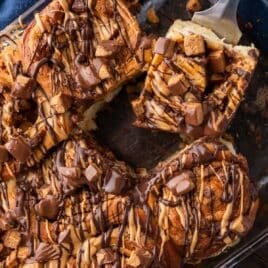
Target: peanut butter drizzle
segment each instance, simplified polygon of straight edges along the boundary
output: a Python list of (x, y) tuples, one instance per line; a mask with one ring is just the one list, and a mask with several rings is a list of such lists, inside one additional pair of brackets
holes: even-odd
[[(128, 261), (122, 251), (125, 247), (126, 234), (141, 247), (154, 235), (155, 242), (161, 241), (160, 248), (156, 242), (152, 249), (155, 259), (155, 267), (162, 267), (161, 258), (164, 253), (165, 243), (170, 240), (170, 225), (169, 216), (173, 208), (177, 212), (185, 233), (185, 240), (183, 244), (186, 257), (190, 259), (194, 256), (199, 240), (199, 232), (203, 217), (201, 210), (202, 202), (204, 198), (204, 186), (206, 179), (204, 173), (204, 169), (209, 167), (224, 188), (225, 196), (231, 197), (223, 201), (227, 203), (225, 212), (220, 223), (221, 227), (220, 233), (222, 237), (228, 232), (231, 218), (234, 230), (243, 221), (244, 203), (244, 173), (238, 167), (239, 179), (239, 187), (241, 195), (238, 222), (232, 216), (235, 196), (235, 166), (231, 164), (232, 180), (229, 184), (228, 171), (222, 161), (225, 179), (219, 175), (213, 166), (214, 160), (223, 148), (218, 142), (214, 144), (215, 151), (208, 149), (209, 143), (196, 143), (182, 152), (169, 162), (161, 166), (161, 171), (147, 181), (136, 186), (135, 191), (126, 191), (127, 195), (119, 193), (119, 198), (127, 198), (127, 202), (120, 209), (119, 202), (116, 208), (116, 217), (124, 216), (114, 226), (110, 226), (109, 218), (110, 208), (107, 203), (112, 200), (113, 194), (103, 191), (107, 178), (102, 176), (96, 184), (92, 185), (85, 180), (84, 172), (90, 163), (84, 158), (88, 157), (98, 166), (102, 166), (103, 172), (111, 169), (118, 170), (110, 160), (104, 159), (95, 151), (89, 156), (88, 149), (75, 142), (68, 142), (50, 159), (41, 166), (42, 169), (52, 169), (44, 172), (45, 176), (38, 174), (37, 183), (47, 183), (51, 188), (52, 193), (61, 200), (59, 213), (55, 222), (40, 218), (32, 207), (41, 198), (38, 193), (33, 191), (39, 188), (31, 181), (21, 179), (16, 187), (21, 191), (22, 195), (17, 203), (25, 204), (25, 208), (19, 208), (21, 216), (26, 220), (19, 223), (20, 228), (27, 230), (32, 256), (36, 252), (40, 244), (43, 229), (40, 222), (44, 223), (44, 229), (50, 244), (55, 244), (59, 257), (43, 265), (47, 267), (65, 267), (68, 256), (76, 256), (75, 262), (78, 267), (91, 264), (91, 257), (95, 256), (98, 247), (103, 248), (109, 248), (113, 235), (117, 232), (117, 238), (113, 249), (116, 255), (116, 268)], [(176, 198), (165, 186), (171, 177), (177, 173), (191, 168), (200, 169), (200, 188), (198, 194), (192, 191)], [(71, 67), (71, 61), (78, 55), (76, 44), (72, 44), (68, 35), (64, 33), (67, 37), (69, 46), (67, 50), (62, 53), (56, 48), (56, 52), (62, 56), (62, 62), (69, 74)], [(52, 110), (48, 116), (41, 105), (38, 115), (45, 124), (55, 145), (58, 141), (57, 134), (54, 129)], [(68, 175), (60, 173), (60, 168), (79, 168), (81, 174), (78, 179), (81, 179), (81, 185), (75, 185), (71, 190), (72, 181), (68, 183), (64, 181)], [(136, 57), (125, 28), (120, 28), (120, 17), (116, 0), (114, 3), (114, 19), (119, 28), (120, 33), (133, 57)], [(14, 188), (10, 180), (8, 185), (4, 182), (0, 184), (0, 191), (3, 209), (7, 211), (11, 209), (9, 202), (8, 187)], [(52, 64), (53, 68), (58, 68), (56, 60), (51, 55), (41, 59), (35, 67), (32, 77), (36, 80), (42, 65)], [(57, 94), (57, 87), (63, 83), (61, 73), (54, 69), (51, 76), (52, 82), (52, 95)], [(70, 230), (70, 242), (65, 246), (60, 246), (58, 240), (61, 229)], [(61, 0), (60, 3), (65, 12), (64, 27), (70, 18), (75, 20), (75, 16), (69, 11), (68, 2)], [(145, 228), (136, 214), (136, 208), (141, 208), (147, 213)], [(47, 37), (43, 33), (45, 29), (40, 16), (36, 14), (36, 22), (42, 33), (41, 39)], [(213, 195), (211, 184), (209, 182), (211, 213), (214, 219)], [(49, 102), (50, 96), (42, 87), (36, 90)], [(158, 106), (153, 104), (156, 113), (165, 114)], [(212, 241), (215, 235), (213, 219), (211, 229)], [(156, 207), (157, 226), (153, 226), (154, 216)], [(153, 207), (150, 203), (152, 194), (156, 200)], [(44, 155), (49, 149), (42, 147), (41, 151)], [(189, 153), (193, 158), (192, 163), (188, 163)], [(34, 61), (39, 43), (32, 57)], [(78, 42), (83, 42), (79, 32)], [(119, 170), (124, 175), (130, 172)], [(172, 124), (174, 119), (166, 117)], [(214, 129), (216, 123), (212, 120)], [(35, 129), (38, 133), (38, 124)], [(93, 247), (96, 240), (97, 246)]]

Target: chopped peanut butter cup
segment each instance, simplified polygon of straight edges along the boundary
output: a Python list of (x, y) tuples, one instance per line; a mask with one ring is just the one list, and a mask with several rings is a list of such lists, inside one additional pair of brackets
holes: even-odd
[[(160, 37), (156, 42), (153, 59), (146, 79), (144, 89), (139, 98), (133, 101), (133, 108), (137, 118), (135, 122), (135, 126), (178, 133), (188, 139), (193, 139), (207, 135), (216, 136), (221, 134), (226, 130), (244, 96), (257, 63), (257, 58), (258, 52), (256, 48), (241, 46), (233, 46), (226, 44), (211, 31), (192, 22), (177, 20), (170, 28), (165, 38)], [(189, 100), (189, 93), (192, 98)]]

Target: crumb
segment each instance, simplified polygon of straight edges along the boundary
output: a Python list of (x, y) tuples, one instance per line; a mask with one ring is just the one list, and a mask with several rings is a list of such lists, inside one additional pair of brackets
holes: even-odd
[(154, 24), (158, 24), (160, 21), (158, 16), (154, 8), (150, 8), (149, 10), (148, 8), (147, 15), (147, 19), (150, 23)]
[(261, 110), (264, 110), (267, 104), (268, 98), (268, 86), (265, 86), (261, 88), (257, 91), (257, 94), (255, 102), (256, 106)]
[(191, 13), (193, 13), (201, 10), (202, 8), (201, 4), (199, 0), (188, 0), (187, 4), (186, 5), (187, 12), (188, 10)]
[(250, 22), (248, 22), (245, 24), (245, 28), (248, 29), (252, 29), (253, 28), (253, 24)]

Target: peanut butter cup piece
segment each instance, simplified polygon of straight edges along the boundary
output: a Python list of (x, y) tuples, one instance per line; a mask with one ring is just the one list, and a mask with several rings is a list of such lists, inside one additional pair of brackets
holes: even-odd
[(73, 167), (65, 167), (61, 166), (57, 168), (59, 169), (58, 170), (61, 175), (65, 177), (70, 178), (76, 179), (80, 178), (81, 174), (81, 170), (79, 168)]
[(112, 76), (107, 65), (103, 59), (101, 58), (94, 58), (93, 60), (93, 64), (100, 79), (103, 80), (111, 78)]
[(156, 42), (154, 50), (154, 53), (157, 54), (168, 57), (171, 57), (173, 55), (175, 47), (175, 42), (172, 40), (167, 38), (161, 37), (156, 41)]
[(88, 182), (93, 183), (97, 180), (100, 174), (100, 172), (97, 166), (92, 163), (93, 164), (91, 164), (86, 168), (85, 172), (85, 176), (88, 181)]
[(175, 74), (169, 79), (168, 83), (168, 87), (172, 95), (182, 95), (187, 91), (190, 86), (190, 84), (186, 78), (184, 74)]
[(152, 48), (152, 46), (154, 38), (153, 36), (144, 36), (140, 38), (139, 48), (147, 50), (145, 49), (148, 49)]
[(126, 188), (127, 180), (124, 176), (115, 170), (111, 170), (108, 174), (106, 178), (105, 184), (103, 188), (106, 193), (121, 194), (124, 189)]
[(79, 188), (87, 183), (86, 179), (81, 176), (81, 172), (80, 168), (70, 167), (58, 167), (58, 171), (61, 175), (63, 179), (63, 184), (64, 188), (66, 191), (71, 190), (78, 188)]
[(206, 52), (204, 39), (201, 35), (193, 34), (184, 37), (184, 46), (185, 54), (188, 56), (195, 56), (203, 54)]
[(26, 143), (22, 137), (18, 136), (19, 137), (12, 137), (5, 145), (6, 150), (17, 160), (22, 163), (26, 161), (29, 156), (30, 156), (32, 152), (30, 146)]
[(186, 171), (176, 176), (169, 181), (166, 185), (172, 192), (176, 196), (185, 194), (191, 191), (194, 187), (193, 178), (194, 180), (195, 176), (193, 172), (189, 171)]
[(192, 103), (188, 103), (184, 104), (185, 122), (190, 125), (194, 126), (198, 126), (202, 124), (204, 119), (204, 115), (203, 108), (201, 103), (193, 102)]
[(72, 239), (71, 241), (70, 230), (71, 229), (68, 229), (63, 231), (59, 234), (58, 239), (58, 243), (60, 244), (67, 243), (71, 243)]
[(120, 50), (118, 49), (122, 46), (115, 40), (105, 40), (107, 41), (103, 41), (97, 46), (95, 54), (96, 57), (108, 57), (112, 56)]
[(78, 63), (78, 61), (76, 61), (75, 68), (75, 80), (78, 86), (85, 90), (89, 89), (101, 83), (101, 81), (97, 74), (96, 73), (92, 68), (90, 65), (86, 65)]
[(225, 70), (226, 64), (225, 55), (223, 50), (217, 50), (219, 51), (214, 51), (209, 54), (208, 57), (208, 62), (212, 72), (215, 73), (223, 73)]
[(86, 12), (87, 11), (87, 7), (86, 2), (88, 1), (80, 0), (74, 0), (74, 1), (71, 8), (72, 11), (79, 14), (82, 13)]
[(35, 210), (38, 216), (45, 218), (52, 221), (56, 220), (58, 215), (59, 209), (59, 200), (56, 198), (50, 195), (49, 195), (43, 199), (37, 204), (35, 206)]

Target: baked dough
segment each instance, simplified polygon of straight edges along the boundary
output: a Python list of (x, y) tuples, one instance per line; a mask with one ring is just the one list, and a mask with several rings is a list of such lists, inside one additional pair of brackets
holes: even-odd
[(258, 51), (255, 47), (241, 46), (232, 46), (225, 43), (215, 35), (212, 31), (192, 22), (177, 20), (170, 28), (165, 38), (160, 37), (156, 43), (153, 60), (149, 69), (144, 88), (139, 98), (132, 102), (136, 117), (135, 126), (178, 133), (189, 141), (202, 136), (218, 136), (226, 130), (245, 95), (246, 90), (256, 66), (258, 57)]

